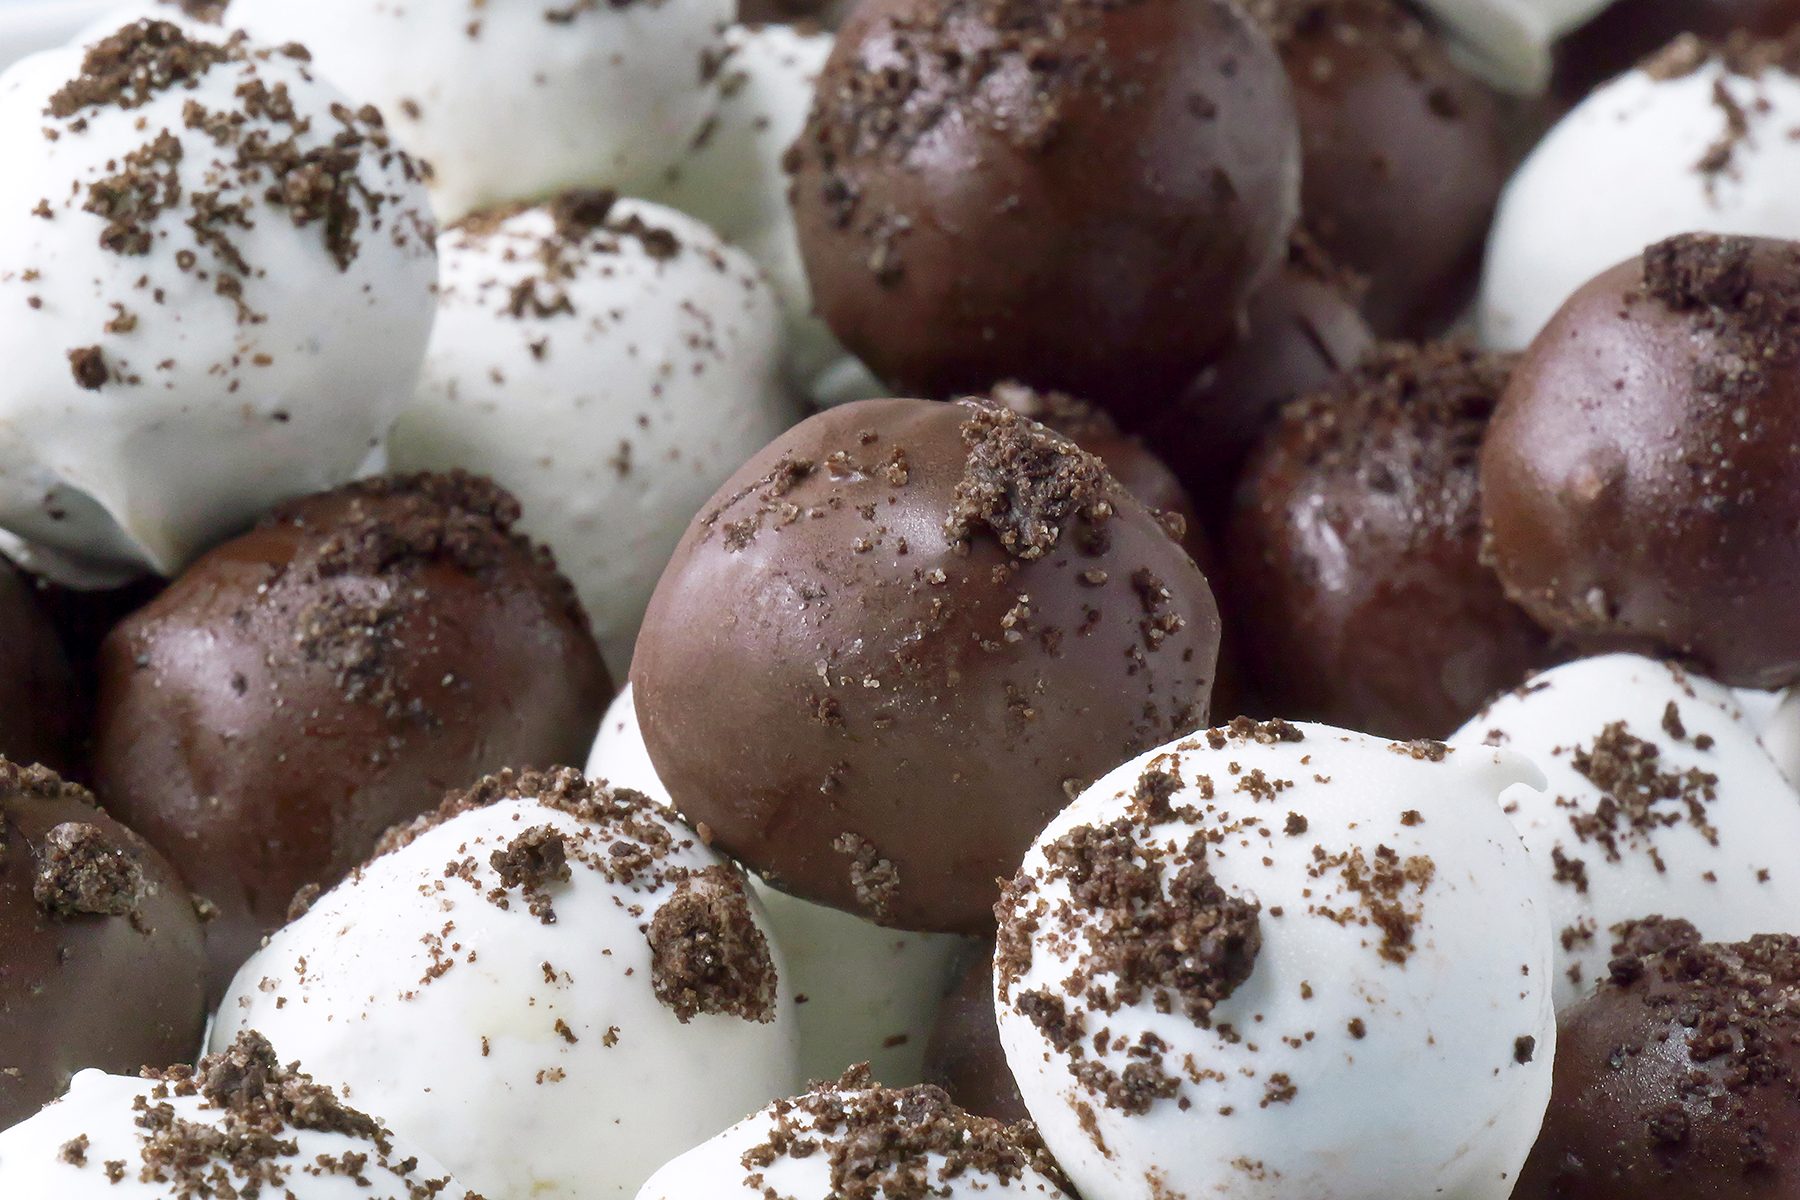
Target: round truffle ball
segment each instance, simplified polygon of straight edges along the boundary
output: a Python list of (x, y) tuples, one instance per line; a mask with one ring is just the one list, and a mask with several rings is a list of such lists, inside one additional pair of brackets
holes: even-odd
[(1557, 45), (1554, 93), (1566, 103), (1577, 103), (1597, 86), (1624, 73), (1684, 33), (1721, 40), (1735, 34), (1777, 39), (1800, 25), (1800, 3), (1795, 0), (1620, 0)]
[(900, 392), (940, 398), (984, 389), (1008, 378), (1125, 408), (1155, 405), (1185, 386), (1233, 333), (1251, 290), (1277, 263), (1297, 209), (1300, 158), (1294, 113), (1280, 64), (1267, 39), (1230, 0), (1125, 0), (1111, 5), (1059, 0), (1010, 7), (997, 0), (870, 0), (847, 21), (820, 80), (817, 101), (791, 159), (800, 242), (820, 312), (848, 348)]
[(261, 1030), (284, 1060), (298, 1057), (317, 1078), (368, 1105), (489, 1200), (531, 1200), (545, 1195), (628, 1200), (661, 1164), (796, 1086), (795, 994), (763, 913), (738, 872), (660, 806), (640, 794), (589, 786), (575, 770), (492, 776), (386, 838), (376, 856), (273, 937), (237, 976), (218, 1017), (212, 1045), (225, 1046), (243, 1030)]
[(1489, 223), (1510, 167), (1500, 107), (1487, 87), (1456, 65), (1443, 42), (1397, 0), (1253, 0), (1249, 6), (1274, 37), (1293, 88), (1303, 147), (1302, 215), (1306, 226), (1330, 255), (1369, 281), (1362, 307), (1374, 329), (1387, 337), (1437, 334), (1459, 316), (1474, 291)]
[(1645, 64), (1598, 89), (1556, 125), (1518, 170), (1503, 194), (1488, 249), (1478, 312), (1482, 340), (1495, 349), (1520, 350), (1533, 341), (1574, 293), (1603, 271), (1640, 254), (1645, 246), (1686, 233), (1707, 232), (1800, 240), (1800, 143), (1787, 134), (1800, 125), (1800, 64), (1786, 47), (1764, 43), (1712, 47), (1686, 38)]
[(1793, 1084), (1800, 1057), (1800, 938), (1764, 934), (1736, 944), (1701, 944), (1691, 933), (1656, 922), (1640, 949), (1623, 951), (1594, 995), (1560, 1016), (1552, 1098), (1541, 1136), (1514, 1193), (1516, 1200), (1729, 1200), (1790, 1196), (1800, 1169), (1800, 1107)]
[(340, 484), (357, 473), (413, 387), (432, 323), (436, 235), (419, 166), (393, 146), (380, 117), (320, 79), (299, 48), (263, 49), (240, 38), (144, 19), (93, 42), (43, 54), (15, 65), (0, 81), (0, 331), (0, 525), (38, 544), (42, 566), (121, 581), (149, 569), (171, 576), (217, 540), (241, 531), (278, 502)]
[(926, 1081), (942, 1088), (954, 1103), (973, 1114), (1011, 1123), (1030, 1119), (1001, 1045), (996, 1014), (992, 943), (982, 943), (978, 952), (968, 954), (958, 979), (944, 1000), (927, 1049), (925, 1068)]
[(1204, 723), (1220, 637), (1216, 608), (1204, 576), (1163, 525), (1089, 454), (1039, 424), (987, 403), (887, 400), (845, 405), (809, 419), (758, 454), (729, 481), (688, 531), (653, 599), (631, 672), (649, 754), (679, 809), (721, 847), (783, 890), (903, 929), (973, 932), (991, 927), (996, 879), (1012, 871), (1037, 830), (1082, 786), (1129, 756)]
[(227, 1049), (192, 1065), (145, 1071), (141, 1078), (87, 1070), (76, 1076), (68, 1093), (33, 1117), (0, 1133), (0, 1192), (13, 1197), (55, 1197), (59, 1200), (185, 1200), (194, 1196), (279, 1194), (285, 1200), (397, 1200), (402, 1197), (479, 1200), (423, 1155), (395, 1138), (378, 1120), (347, 1106), (333, 1091), (278, 1060), (265, 1038), (246, 1032)]
[(571, 186), (610, 186), (636, 191), (668, 169), (711, 114), (716, 98), (704, 85), (735, 7), (732, 0), (663, 0), (652, 4), (574, 2), (558, 6), (535, 0), (411, 0), (394, 4), (369, 4), (359, 0), (231, 0), (224, 19), (271, 43), (299, 42), (309, 49), (320, 71), (356, 97), (380, 107), (400, 143), (432, 164), (432, 201), (446, 222), (495, 203), (534, 198)]
[(158, 598), (115, 630), (103, 647), (96, 757), (99, 790), (118, 814), (170, 857), (192, 888), (218, 910), (206, 933), (217, 988), (283, 919), (299, 888), (331, 885), (366, 856), (386, 829), (433, 807), (445, 794), (505, 765), (581, 761), (610, 694), (610, 683), (575, 599), (547, 554), (513, 531), (519, 510), (507, 493), (469, 476), (412, 476), (363, 482), (287, 505), (252, 532), (211, 551)]
[(1066, 1200), (1064, 1178), (1030, 1126), (1012, 1126), (961, 1111), (936, 1087), (883, 1088), (865, 1069), (851, 1072), (835, 1083), (816, 1083), (806, 1094), (771, 1105), (668, 1164), (646, 1184), (638, 1200), (761, 1200), (773, 1194), (796, 1200), (834, 1200), (848, 1196), (930, 1195), (945, 1200)]
[(1140, 427), (1145, 439), (1172, 468), (1197, 507), (1207, 530), (1222, 532), (1239, 475), (1251, 450), (1286, 402), (1321, 387), (1359, 363), (1376, 342), (1359, 308), (1363, 282), (1332, 263), (1310, 238), (1296, 234), (1283, 268), (1251, 297), (1244, 329), (1231, 348), (1202, 372), (1198, 379), (1160, 412), (1147, 415)]
[(1800, 244), (1759, 239), (1681, 235), (1603, 274), (1577, 293), (1520, 361), (1491, 426), (1482, 459), (1483, 510), (1492, 558), (1509, 594), (1551, 630), (1591, 648), (1649, 648), (1697, 662), (1714, 678), (1735, 686), (1774, 688), (1800, 681), (1800, 538), (1800, 477), (1793, 468), (1800, 459)]
[(71, 668), (55, 629), (35, 593), (33, 582), (4, 559), (0, 559), (0, 755), (17, 763), (46, 765), (64, 771), (75, 764), (79, 731), (84, 723)]
[[(951, 935), (908, 933), (885, 928), (857, 916), (785, 895), (752, 876), (747, 882), (765, 910), (776, 945), (781, 949), (799, 1002), (796, 1011), (802, 1079), (833, 1079), (855, 1064), (867, 1064), (876, 1077), (898, 1087), (921, 1080), (926, 1041), (967, 940)], [(587, 777), (607, 786), (631, 788), (672, 809), (672, 801), (651, 763), (638, 720), (632, 688), (628, 684), (610, 706), (587, 766)]]
[(1611, 655), (1568, 664), (1543, 673), (1478, 714), (1452, 740), (1462, 747), (1501, 746), (1530, 758), (1551, 781), (1548, 791), (1514, 786), (1501, 798), (1542, 879), (1559, 948), (1554, 985), (1559, 1009), (1580, 1000), (1602, 978), (1630, 923), (1655, 913), (1689, 921), (1710, 939), (1734, 940), (1760, 932), (1800, 932), (1800, 869), (1773, 847), (1800, 843), (1800, 797), (1782, 776), (1728, 688), (1665, 663), (1629, 655)]
[(1002, 901), (995, 971), (1000, 1036), (1024, 1100), (1052, 1151), (1087, 1200), (1153, 1200), (1170, 1195), (1357, 1197), (1451, 1195), (1478, 1200), (1505, 1200), (1536, 1135), (1549, 1091), (1554, 1025), (1550, 996), (1551, 937), (1534, 870), (1495, 801), (1509, 785), (1535, 779), (1530, 763), (1505, 751), (1391, 743), (1322, 726), (1240, 720), (1135, 759), (1096, 784), (1046, 827)]
[[(39, 767), (20, 767), (0, 758), (0, 1129), (20, 1121), (60, 1094), (77, 1071), (88, 1068), (131, 1073), (142, 1065), (191, 1059), (205, 1028), (205, 960), (200, 922), (186, 890), (161, 856), (97, 806), (91, 794)], [(0, 1185), (11, 1162), (0, 1148)], [(0, 1186), (8, 1196), (34, 1194)]]
[(783, 382), (780, 304), (753, 262), (701, 224), (662, 205), (617, 200), (608, 192), (570, 192), (542, 206), (480, 214), (452, 228), (441, 241), (444, 265), (438, 320), (417, 392), (393, 428), (390, 461), (400, 470), (468, 469), (492, 477), (521, 499), (524, 528), (555, 551), (594, 622), (603, 650), (622, 672), (656, 581), (690, 519), (729, 473), (801, 415)]
[(1511, 367), (1509, 359), (1447, 343), (1383, 346), (1362, 365), (1288, 408), (1247, 467), (1230, 537), (1232, 606), (1254, 687), (1278, 709), (1392, 737), (1442, 737), (1459, 726), (1487, 700), (1548, 660), (1548, 636), (1506, 598), (1497, 578), (1481, 561), (1479, 449)]

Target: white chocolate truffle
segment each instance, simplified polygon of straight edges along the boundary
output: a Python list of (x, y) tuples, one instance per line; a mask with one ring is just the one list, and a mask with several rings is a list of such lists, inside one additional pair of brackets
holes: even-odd
[(1506, 1200), (1537, 1134), (1549, 1098), (1554, 1033), (1549, 922), (1536, 873), (1496, 802), (1503, 789), (1539, 780), (1528, 761), (1504, 751), (1389, 742), (1328, 727), (1242, 720), (1140, 757), (1095, 784), (1047, 827), (1002, 898), (995, 992), (1001, 1040), (1023, 1097), (1045, 1140), (1085, 1200), (1251, 1200), (1450, 1196), (1466, 1200)]
[(724, 59), (711, 86), (718, 90), (718, 109), (653, 196), (705, 222), (726, 239), (748, 251), (768, 275), (782, 303), (789, 329), (789, 369), (792, 383), (810, 398), (835, 397), (833, 373), (849, 356), (814, 311), (812, 294), (799, 248), (783, 157), (803, 132), (819, 75), (834, 43), (832, 34), (775, 25), (734, 26), (726, 31)]
[(245, 1033), (223, 1053), (204, 1059), (198, 1068), (177, 1067), (133, 1079), (92, 1070), (77, 1073), (68, 1092), (34, 1116), (0, 1133), (0, 1194), (12, 1200), (186, 1200), (201, 1196), (266, 1196), (308, 1200), (478, 1200), (428, 1158), (400, 1142), (378, 1120), (349, 1107), (329, 1089), (279, 1061), (261, 1035)]
[(958, 1110), (939, 1089), (924, 1086), (902, 1089), (876, 1086), (866, 1073), (852, 1072), (834, 1085), (817, 1085), (803, 1096), (778, 1102), (667, 1164), (638, 1193), (638, 1200), (841, 1200), (845, 1197), (894, 1200), (927, 1196), (942, 1200), (1066, 1200), (1058, 1171), (1029, 1125), (1009, 1126)]
[(373, 110), (357, 110), (290, 52), (191, 36), (168, 22), (134, 22), (97, 42), (33, 56), (0, 78), (0, 325), (0, 526), (102, 576), (147, 568), (171, 575), (216, 540), (242, 529), (279, 501), (336, 486), (352, 477), (413, 389), (434, 315), (435, 231), (417, 164), (392, 147)]
[(1472, 64), (1496, 85), (1524, 95), (1543, 92), (1551, 80), (1556, 43), (1608, 8), (1615, 0), (1420, 0), (1420, 7), (1447, 28), (1459, 45), (1473, 60)]
[[(966, 940), (952, 935), (910, 933), (887, 929), (841, 911), (788, 896), (751, 875), (751, 888), (762, 902), (797, 993), (802, 1078), (833, 1079), (855, 1064), (868, 1062), (874, 1078), (889, 1086), (904, 1086), (921, 1080), (927, 1042)], [(672, 803), (649, 758), (637, 720), (629, 684), (610, 707), (586, 770), (589, 777), (608, 786), (637, 789), (665, 806)]]
[(636, 193), (669, 168), (708, 117), (716, 96), (704, 84), (735, 6), (724, 0), (234, 0), (224, 18), (270, 42), (298, 42), (309, 48), (320, 70), (359, 100), (379, 107), (402, 144), (431, 164), (433, 201), (445, 222), (496, 203), (535, 199), (573, 186), (605, 186)]
[(584, 603), (611, 666), (622, 671), (655, 584), (692, 517), (736, 468), (800, 417), (781, 377), (782, 324), (778, 303), (754, 263), (694, 219), (660, 206), (576, 191), (544, 207), (482, 215), (445, 232), (439, 318), (417, 394), (393, 430), (389, 456), (397, 471), (464, 469), (491, 476), (516, 495), (524, 509), (523, 530), (550, 547)]
[(1800, 866), (1785, 848), (1800, 845), (1800, 796), (1785, 782), (1727, 688), (1653, 659), (1617, 654), (1577, 661), (1545, 672), (1471, 720), (1452, 740), (1470, 750), (1497, 745), (1531, 758), (1550, 780), (1548, 790), (1514, 787), (1503, 798), (1507, 814), (1523, 838), (1547, 890), (1558, 948), (1555, 998), (1559, 1010), (1578, 1000), (1603, 978), (1629, 923), (1653, 916), (1686, 919), (1709, 941), (1735, 942), (1760, 933), (1800, 933)]
[(1772, 65), (1753, 76), (1732, 70), (1719, 57), (1690, 60), (1664, 55), (1667, 69), (1635, 69), (1596, 90), (1554, 127), (1519, 169), (1502, 194), (1488, 250), (1477, 315), (1482, 339), (1493, 349), (1520, 350), (1531, 342), (1575, 291), (1597, 275), (1669, 237), (1693, 231), (1800, 239), (1800, 142), (1790, 135), (1800, 123), (1800, 79)]
[(763, 916), (737, 870), (701, 845), (696, 835), (638, 793), (590, 788), (574, 770), (494, 776), (413, 825), (389, 834), (381, 853), (274, 936), (238, 974), (218, 1015), (214, 1045), (254, 1028), (319, 1078), (375, 1111), (490, 1200), (628, 1198), (661, 1163), (794, 1087), (797, 1077), (792, 990)]

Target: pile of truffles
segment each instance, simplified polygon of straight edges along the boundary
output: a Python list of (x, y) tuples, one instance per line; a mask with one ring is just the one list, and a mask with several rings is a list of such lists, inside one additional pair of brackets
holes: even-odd
[(0, 10), (0, 1199), (29, 1200), (1785, 1200), (1800, 1194), (1800, 105), (1800, 0), (261, 0), (69, 0)]

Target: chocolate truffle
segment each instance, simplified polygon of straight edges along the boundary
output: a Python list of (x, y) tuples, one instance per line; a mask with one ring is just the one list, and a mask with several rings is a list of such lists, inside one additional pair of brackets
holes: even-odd
[(1767, 934), (1736, 944), (1701, 944), (1684, 922), (1655, 920), (1616, 946), (1609, 979), (1586, 1000), (1560, 1014), (1551, 1099), (1542, 1134), (1520, 1177), (1514, 1200), (1721, 1200), (1794, 1195), (1800, 1165), (1800, 938)]
[(1489, 222), (1509, 167), (1502, 116), (1493, 93), (1454, 63), (1442, 41), (1395, 0), (1251, 0), (1248, 6), (1274, 37), (1293, 87), (1303, 145), (1303, 216), (1308, 228), (1334, 257), (1370, 280), (1364, 311), (1383, 336), (1423, 336), (1439, 332), (1457, 317), (1474, 290)]
[(1176, 472), (1210, 532), (1222, 531), (1243, 462), (1284, 403), (1324, 385), (1357, 364), (1373, 347), (1375, 339), (1359, 309), (1365, 282), (1335, 266), (1310, 237), (1298, 233), (1290, 242), (1288, 258), (1281, 271), (1252, 296), (1243, 332), (1226, 353), (1211, 365), (1175, 401), (1148, 418), (1141, 429), (1144, 437)]
[(1480, 561), (1478, 450), (1509, 373), (1510, 360), (1448, 343), (1382, 346), (1364, 365), (1288, 407), (1248, 467), (1230, 533), (1231, 578), (1253, 684), (1282, 710), (1392, 737), (1438, 737), (1448, 734), (1492, 696), (1546, 661), (1547, 636), (1506, 598), (1497, 579)]
[(744, 466), (688, 530), (652, 601), (631, 670), (649, 755), (679, 810), (727, 851), (784, 890), (901, 928), (974, 933), (992, 927), (997, 878), (1011, 872), (1038, 829), (1082, 786), (1126, 758), (1204, 722), (1219, 644), (1218, 614), (1204, 576), (1158, 520), (1091, 456), (1041, 425), (981, 401), (881, 400), (845, 405), (804, 421)]
[(299, 888), (331, 884), (365, 858), (385, 829), (434, 806), (446, 792), (503, 766), (580, 762), (611, 689), (583, 615), (548, 554), (511, 530), (519, 508), (509, 495), (484, 479), (457, 474), (405, 476), (360, 483), (284, 506), (250, 533), (216, 548), (110, 636), (103, 648), (95, 769), (108, 804), (171, 858), (193, 889), (218, 908), (207, 937), (215, 985), (222, 984), (268, 932), (281, 924)]
[(938, 1020), (926, 1049), (926, 1082), (941, 1087), (955, 1104), (971, 1114), (1011, 1123), (1030, 1118), (999, 1039), (993, 977), (993, 944), (989, 941), (968, 956), (958, 980), (940, 1007)]
[(1557, 48), (1554, 92), (1564, 103), (1576, 104), (1593, 88), (1625, 72), (1685, 32), (1715, 40), (1739, 31), (1761, 37), (1780, 37), (1800, 25), (1800, 0), (1622, 0), (1562, 41)]
[(1604, 273), (1574, 295), (1521, 359), (1497, 413), (1482, 458), (1483, 509), (1493, 559), (1508, 592), (1549, 628), (1591, 649), (1645, 649), (1696, 661), (1714, 678), (1734, 686), (1774, 688), (1800, 681), (1800, 538), (1800, 474), (1800, 242), (1685, 234), (1653, 246), (1640, 257)]
[(902, 392), (943, 398), (1014, 378), (1117, 408), (1155, 405), (1186, 384), (1230, 336), (1254, 285), (1276, 265), (1297, 209), (1299, 153), (1294, 113), (1280, 65), (1267, 39), (1230, 0), (867, 0), (849, 18), (826, 65), (806, 130), (792, 151), (799, 238), (819, 310), (846, 347)]
[(26, 764), (41, 763), (66, 771), (73, 763), (80, 716), (73, 676), (56, 632), (40, 604), (31, 581), (8, 562), (0, 558), (0, 755)]
[(63, 1092), (74, 1073), (85, 1068), (134, 1073), (143, 1064), (190, 1060), (203, 1035), (205, 1014), (205, 960), (200, 923), (190, 897), (162, 856), (96, 806), (91, 794), (40, 767), (21, 767), (0, 758), (0, 1129), (22, 1120)]

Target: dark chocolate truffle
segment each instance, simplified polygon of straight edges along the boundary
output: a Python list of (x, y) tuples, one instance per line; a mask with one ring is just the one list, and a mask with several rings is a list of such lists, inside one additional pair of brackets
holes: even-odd
[(1490, 552), (1509, 593), (1549, 628), (1591, 650), (1643, 650), (1690, 659), (1711, 676), (1733, 686), (1776, 688), (1800, 681), (1800, 360), (1800, 244), (1762, 239), (1692, 235), (1673, 238), (1595, 279), (1575, 294), (1522, 357), (1494, 421), (1481, 466)]
[(1231, 0), (867, 0), (848, 19), (822, 75), (809, 123), (790, 155), (800, 242), (820, 313), (849, 349), (900, 391), (938, 398), (984, 390), (1002, 378), (1069, 392), (1117, 410), (1159, 404), (1187, 384), (1233, 333), (1251, 290), (1277, 262), (1298, 206), (1298, 139), (1289, 91), (1269, 41)]
[(1248, 7), (1273, 35), (1293, 86), (1303, 145), (1303, 220), (1329, 254), (1370, 281), (1363, 311), (1382, 336), (1427, 336), (1441, 331), (1459, 315), (1473, 293), (1488, 228), (1510, 165), (1501, 108), (1492, 92), (1453, 62), (1444, 43), (1396, 0), (1248, 0)]
[(1282, 270), (1252, 296), (1244, 332), (1235, 343), (1171, 404), (1148, 419), (1141, 430), (1144, 438), (1178, 475), (1210, 532), (1222, 531), (1245, 459), (1284, 403), (1320, 387), (1359, 363), (1376, 342), (1358, 307), (1363, 291), (1363, 281), (1336, 267), (1308, 236), (1296, 235)]
[(1547, 636), (1505, 597), (1498, 580), (1480, 560), (1478, 450), (1509, 373), (1510, 360), (1450, 344), (1380, 347), (1363, 366), (1287, 408), (1248, 468), (1230, 536), (1233, 605), (1253, 686), (1282, 712), (1398, 739), (1446, 737), (1491, 698), (1546, 662)]
[(5, 560), (0, 558), (0, 754), (16, 762), (47, 765), (65, 771), (74, 765), (81, 715), (73, 676), (56, 631), (42, 609), (31, 580)]
[(941, 1087), (955, 1105), (972, 1114), (1010, 1123), (1031, 1119), (1005, 1055), (998, 1031), (993, 974), (993, 944), (989, 942), (968, 956), (956, 983), (943, 1002), (927, 1048), (925, 1064), (926, 1082)]
[(495, 485), (475, 477), (422, 475), (364, 482), (286, 505), (253, 531), (204, 555), (156, 600), (117, 628), (104, 645), (95, 768), (108, 805), (171, 858), (193, 889), (219, 910), (207, 936), (216, 987), (283, 921), (299, 888), (331, 884), (366, 858), (386, 828), (434, 807), (446, 792), (500, 769), (581, 761), (611, 690), (585, 618), (548, 554), (512, 531), (519, 506)]
[(1738, 32), (1765, 38), (1781, 37), (1800, 25), (1800, 0), (1620, 0), (1558, 44), (1554, 92), (1565, 104), (1576, 104), (1597, 86), (1623, 73), (1686, 32), (1714, 41)]
[(204, 1032), (206, 967), (201, 928), (192, 900), (162, 856), (96, 806), (91, 794), (39, 767), (21, 767), (0, 758), (0, 1128), (15, 1124), (63, 1093), (74, 1072), (88, 1068), (132, 1074), (145, 1065), (192, 1060)]
[(809, 419), (764, 450), (729, 481), (685, 535), (650, 604), (631, 673), (648, 753), (678, 808), (718, 845), (786, 891), (903, 928), (964, 932), (991, 930), (999, 878), (1015, 870), (1029, 842), (1078, 789), (1133, 756), (1204, 724), (1219, 640), (1217, 612), (1204, 576), (1160, 521), (1074, 443), (1010, 411), (977, 401), (878, 400), (846, 405)]
[(1559, 1015), (1552, 1097), (1542, 1134), (1520, 1176), (1513, 1200), (1734, 1200), (1739, 1197), (1788, 1198), (1800, 1191), (1800, 939), (1768, 934), (1732, 945), (1677, 943), (1660, 953), (1640, 954), (1625, 946), (1596, 992)]

